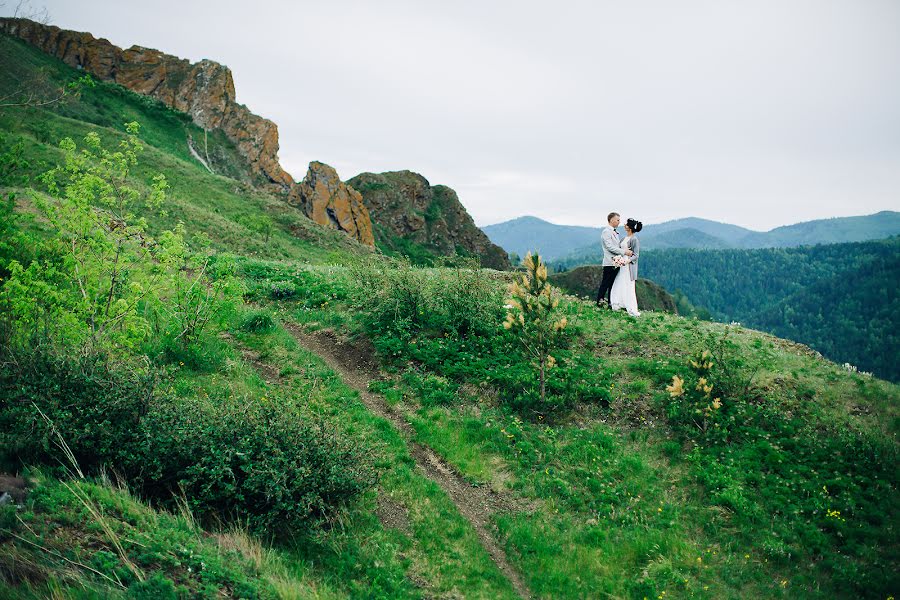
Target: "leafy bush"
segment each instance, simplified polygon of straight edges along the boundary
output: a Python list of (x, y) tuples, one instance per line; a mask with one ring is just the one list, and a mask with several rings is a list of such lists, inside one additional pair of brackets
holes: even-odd
[(257, 333), (269, 332), (274, 330), (276, 326), (274, 319), (270, 313), (266, 311), (252, 311), (243, 320), (242, 328), (246, 331)]
[(352, 300), (360, 311), (365, 325), (370, 331), (391, 334), (406, 341), (418, 335), (443, 336), (459, 339), (471, 336), (490, 335), (497, 331), (502, 311), (502, 290), (476, 269), (418, 269), (404, 262), (395, 267), (377, 261), (360, 264), (353, 272), (353, 280), (359, 283)]
[[(500, 282), (479, 270), (465, 269), (419, 269), (403, 263), (396, 267), (380, 262), (370, 262), (356, 266), (352, 279), (359, 285), (352, 298), (360, 325), (372, 340), (377, 351), (389, 361), (400, 364), (417, 363), (457, 385), (464, 383), (481, 383), (493, 387), (503, 402), (514, 409), (536, 415), (567, 407), (579, 400), (605, 403), (609, 401), (607, 376), (597, 365), (597, 359), (570, 351), (562, 344), (556, 347), (555, 358), (558, 364), (544, 382), (544, 394), (535, 376), (532, 357), (523, 350), (519, 337), (502, 326), (504, 289)], [(453, 401), (455, 389), (440, 385), (427, 394), (428, 402), (444, 404)]]
[(103, 466), (113, 467), (145, 496), (170, 503), (175, 492), (184, 491), (192, 508), (203, 517), (236, 517), (263, 533), (312, 526), (374, 484), (374, 472), (366, 457), (331, 427), (286, 402), (228, 396), (215, 402), (179, 399), (159, 391), (159, 373), (150, 370), (134, 371), (96, 356), (76, 358), (55, 356), (38, 347), (37, 351), (21, 349), (5, 355), (0, 375), (0, 463), (16, 471), (22, 464), (57, 465), (66, 461), (67, 448), (84, 473), (98, 473)]
[(0, 357), (0, 451), (3, 463), (14, 471), (22, 464), (68, 464), (60, 444), (62, 439), (71, 449), (74, 458), (84, 471), (96, 471), (102, 464), (119, 465), (133, 461), (137, 452), (138, 434), (142, 419), (149, 409), (158, 380), (158, 373), (144, 369), (127, 368), (98, 355), (65, 358), (52, 353), (36, 342), (31, 349), (6, 349)]
[(165, 400), (157, 403), (147, 417), (143, 428), (144, 444), (149, 449), (136, 476), (144, 490), (157, 497), (164, 497), (176, 486), (184, 491), (192, 507), (201, 516), (232, 516), (247, 522), (256, 531), (270, 535), (305, 527), (331, 515), (335, 509), (369, 488), (374, 482), (374, 472), (369, 462), (355, 446), (325, 423), (311, 418), (288, 403), (267, 399), (252, 402), (242, 398), (226, 398), (216, 402)]

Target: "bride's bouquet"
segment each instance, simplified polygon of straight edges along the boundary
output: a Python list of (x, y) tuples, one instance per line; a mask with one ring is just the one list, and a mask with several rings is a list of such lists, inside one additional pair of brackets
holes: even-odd
[(613, 257), (613, 262), (614, 266), (619, 267), (623, 267), (629, 263), (628, 257), (624, 256), (618, 255)]

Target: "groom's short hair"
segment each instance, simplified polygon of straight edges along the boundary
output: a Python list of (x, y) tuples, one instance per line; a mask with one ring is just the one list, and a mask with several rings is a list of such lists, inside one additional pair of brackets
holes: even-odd
[(614, 212), (610, 212), (607, 218), (608, 223), (611, 219), (617, 216), (620, 216), (619, 213)]

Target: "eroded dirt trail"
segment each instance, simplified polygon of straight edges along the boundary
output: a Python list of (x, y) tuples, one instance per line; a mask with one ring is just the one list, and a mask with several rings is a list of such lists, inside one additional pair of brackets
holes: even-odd
[(533, 598), (518, 572), (508, 561), (490, 526), (490, 517), (496, 512), (513, 509), (511, 503), (501, 495), (485, 486), (472, 486), (429, 447), (415, 441), (415, 432), (401, 411), (388, 405), (381, 396), (368, 391), (368, 383), (379, 376), (378, 367), (369, 353), (356, 351), (340, 341), (333, 333), (328, 331), (308, 333), (295, 324), (285, 323), (285, 327), (304, 348), (322, 358), (340, 377), (346, 384), (359, 392), (362, 401), (370, 411), (388, 420), (402, 433), (406, 440), (411, 455), (419, 469), (446, 492), (459, 511), (472, 525), (485, 549), (493, 561), (510, 582), (518, 594), (524, 598)]

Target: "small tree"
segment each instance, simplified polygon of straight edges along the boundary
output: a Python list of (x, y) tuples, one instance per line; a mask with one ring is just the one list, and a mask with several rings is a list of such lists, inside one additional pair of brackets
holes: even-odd
[(567, 325), (567, 318), (558, 316), (559, 294), (547, 281), (547, 269), (540, 256), (529, 252), (522, 263), (526, 270), (519, 281), (512, 282), (509, 288), (511, 297), (506, 306), (508, 310), (503, 328), (515, 331), (523, 347), (536, 364), (539, 378), (541, 403), (546, 402), (546, 382), (547, 370), (556, 366), (556, 360), (551, 353), (560, 347), (563, 337), (563, 332)]
[(146, 187), (134, 185), (131, 176), (143, 148), (137, 137), (139, 126), (133, 122), (126, 124), (126, 136), (113, 152), (104, 148), (96, 132), (89, 132), (84, 139), (84, 148), (79, 151), (73, 139), (65, 138), (59, 143), (64, 155), (64, 163), (39, 177), (50, 193), (50, 200), (35, 193), (34, 200), (43, 215), (52, 225), (66, 255), (65, 271), (70, 282), (76, 289), (76, 299), (69, 308), (70, 316), (87, 329), (82, 348), (88, 354), (106, 338), (126, 347), (135, 343), (147, 332), (146, 321), (138, 314), (138, 306), (150, 291), (161, 272), (153, 257), (156, 244), (148, 237), (146, 220), (133, 214), (139, 208), (158, 209), (164, 200), (168, 183), (162, 174), (154, 176)]

